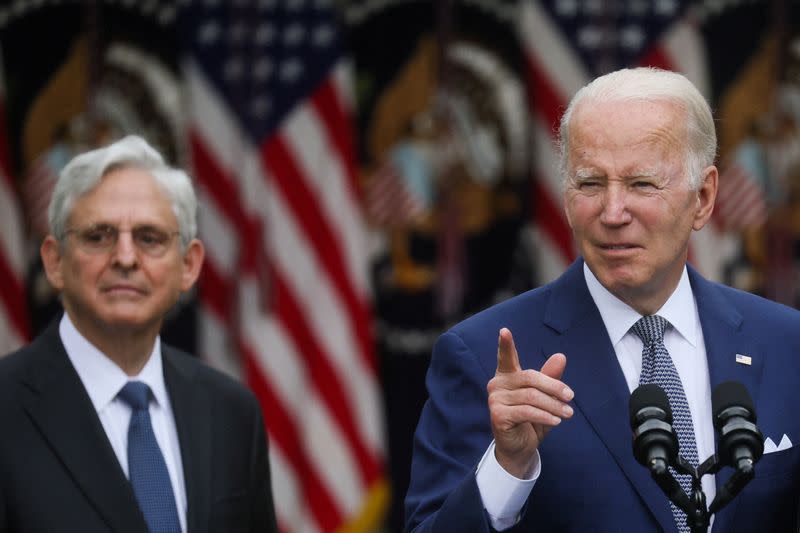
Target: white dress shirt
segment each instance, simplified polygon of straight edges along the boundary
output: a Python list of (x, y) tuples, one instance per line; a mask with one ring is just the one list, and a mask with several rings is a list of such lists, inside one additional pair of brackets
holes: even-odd
[(125, 475), (129, 477), (127, 446), (128, 442), (128, 430), (132, 409), (123, 401), (117, 398), (117, 394), (128, 381), (140, 381), (146, 383), (153, 393), (154, 401), (150, 402), (149, 411), (154, 433), (165, 460), (173, 490), (181, 528), (184, 533), (187, 529), (187, 499), (177, 430), (173, 413), (163, 377), (160, 338), (156, 338), (151, 356), (138, 376), (129, 377), (121, 369), (80, 334), (65, 312), (59, 326), (60, 336), (69, 358), (90, 398)]
[[(693, 422), (698, 453), (701, 463), (714, 453), (714, 431), (712, 421), (710, 383), (706, 350), (698, 312), (685, 266), (678, 286), (662, 307), (655, 313), (668, 320), (671, 325), (665, 332), (664, 343), (672, 358), (683, 385)], [(533, 470), (526, 479), (519, 479), (506, 472), (496, 461), (493, 441), (478, 465), (476, 479), (483, 503), (493, 527), (498, 530), (508, 529), (518, 521), (520, 511), (544, 467), (537, 454)], [(603, 287), (584, 262), (584, 275), (591, 295), (599, 310), (630, 392), (637, 388), (641, 371), (643, 342), (630, 329), (642, 316)], [(716, 493), (714, 476), (708, 474), (702, 478), (702, 487), (708, 502), (712, 502)], [(569, 354), (565, 354), (569, 365)]]

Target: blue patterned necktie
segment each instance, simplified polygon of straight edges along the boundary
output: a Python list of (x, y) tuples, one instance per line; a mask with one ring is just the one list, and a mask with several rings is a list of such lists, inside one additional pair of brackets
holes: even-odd
[(174, 495), (165, 461), (154, 434), (149, 413), (150, 387), (144, 383), (130, 380), (119, 392), (118, 397), (133, 408), (128, 431), (128, 455), (129, 477), (135, 495), (146, 522), (151, 533), (181, 533)]
[[(631, 329), (643, 342), (642, 365), (639, 384), (658, 384), (668, 396), (673, 415), (673, 426), (678, 438), (680, 455), (695, 467), (698, 465), (698, 456), (691, 414), (681, 380), (663, 341), (665, 330), (670, 323), (660, 315), (642, 316)], [(689, 529), (684, 512), (672, 504), (672, 511), (679, 531), (688, 533)], [(671, 468), (672, 473), (691, 499), (691, 476), (677, 473)]]

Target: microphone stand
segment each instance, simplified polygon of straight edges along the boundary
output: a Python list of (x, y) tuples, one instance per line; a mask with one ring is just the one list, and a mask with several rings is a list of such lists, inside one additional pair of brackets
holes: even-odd
[(717, 474), (725, 465), (716, 453), (696, 468), (682, 457), (677, 455), (675, 470), (682, 474), (690, 475), (692, 480), (692, 492), (691, 497), (687, 495), (681, 486), (671, 473), (666, 462), (662, 460), (655, 460), (648, 466), (652, 477), (671, 502), (686, 513), (688, 525), (692, 533), (707, 533), (711, 515), (716, 513), (733, 499), (755, 475), (754, 462), (749, 459), (743, 459), (738, 462), (733, 474), (719, 490), (710, 506), (706, 507), (706, 498), (701, 485), (701, 478), (706, 474)]

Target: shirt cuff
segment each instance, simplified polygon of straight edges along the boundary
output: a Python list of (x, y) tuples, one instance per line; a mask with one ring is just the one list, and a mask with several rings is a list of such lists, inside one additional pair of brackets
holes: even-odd
[(495, 444), (493, 440), (478, 465), (476, 472), (476, 481), (483, 504), (493, 528), (499, 531), (509, 528), (518, 522), (521, 511), (533, 487), (541, 472), (541, 463), (539, 453), (535, 450), (534, 462), (529, 476), (525, 479), (520, 479), (508, 473), (497, 461), (495, 454)]

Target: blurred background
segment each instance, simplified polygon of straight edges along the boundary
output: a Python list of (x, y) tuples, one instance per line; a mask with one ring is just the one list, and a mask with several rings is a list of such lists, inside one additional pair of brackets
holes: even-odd
[(208, 254), (201, 281), (170, 316), (163, 337), (249, 384), (261, 401), (268, 429), (276, 505), (283, 532), (400, 531), (414, 428), (425, 397), (424, 378), (434, 340), (445, 327), (488, 305), (554, 279), (576, 256), (560, 202), (552, 131), (572, 94), (594, 76), (628, 65), (651, 65), (683, 72), (701, 89), (715, 109), (719, 139), (720, 190), (713, 223), (694, 237), (690, 260), (709, 277), (796, 307), (800, 291), (800, 4), (791, 1), (565, 0), (372, 0), (356, 1), (304, 0), (5, 0), (0, 5), (0, 353), (20, 347), (52, 320), (61, 309), (41, 270), (37, 248), (47, 230), (46, 208), (57, 173), (74, 154), (131, 133), (141, 134), (194, 177), (200, 201), (199, 230)]

